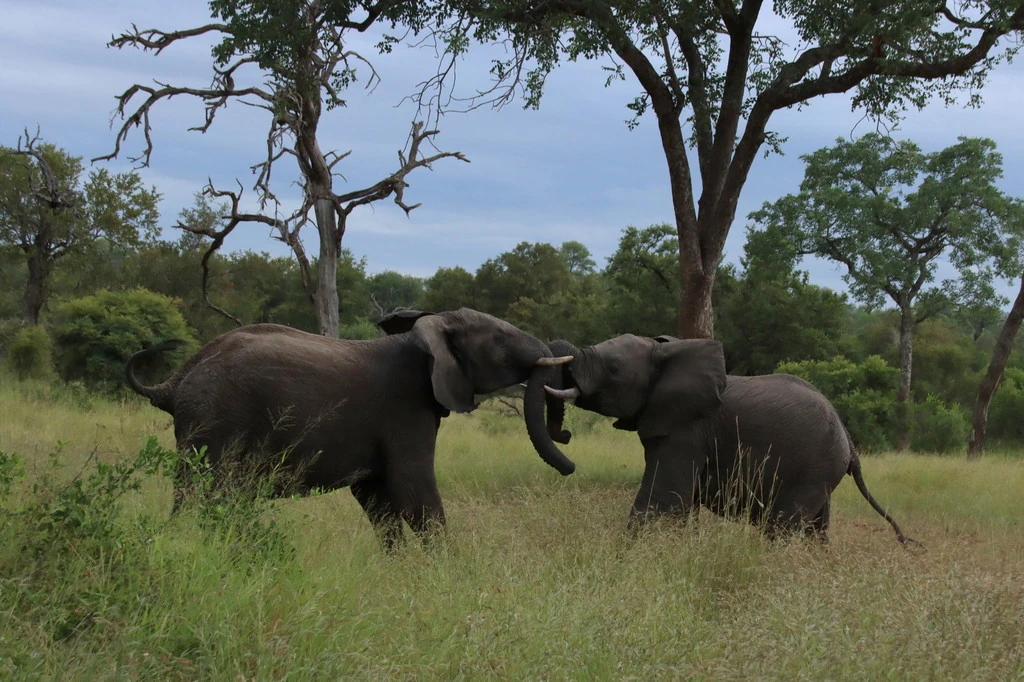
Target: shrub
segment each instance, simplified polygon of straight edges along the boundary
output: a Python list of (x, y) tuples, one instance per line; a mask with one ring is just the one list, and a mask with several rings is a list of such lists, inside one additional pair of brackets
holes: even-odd
[(339, 338), (343, 339), (358, 340), (365, 340), (378, 338), (384, 334), (374, 323), (364, 319), (360, 319), (348, 324), (344, 324), (339, 327)]
[(53, 369), (52, 356), (52, 342), (49, 335), (44, 328), (40, 326), (31, 325), (23, 327), (13, 335), (5, 345), (4, 356), (5, 365), (20, 379), (35, 378), (44, 378), (51, 374)]
[(1024, 369), (1010, 367), (1006, 369), (1002, 380), (991, 402), (988, 415), (987, 438), (993, 442), (1000, 442), (1011, 443), (1017, 446), (1024, 441), (1024, 421), (1021, 417), (1024, 412)]
[(884, 450), (892, 447), (895, 443), (896, 390), (899, 372), (897, 368), (890, 366), (880, 356), (871, 355), (858, 364), (840, 355), (830, 360), (790, 362), (780, 364), (777, 371), (792, 374), (805, 379), (824, 393), (834, 405), (847, 427), (856, 446), (868, 450)]
[(65, 302), (56, 308), (54, 328), (57, 368), (61, 378), (68, 381), (80, 380), (93, 387), (122, 385), (124, 364), (134, 352), (166, 339), (177, 338), (189, 342), (176, 352), (156, 354), (139, 365), (139, 376), (147, 381), (164, 376), (196, 348), (195, 340), (179, 310), (175, 299), (140, 288), (124, 292), (101, 291), (93, 295)]
[(957, 405), (947, 405), (937, 395), (929, 394), (923, 402), (913, 404), (910, 415), (910, 446), (913, 451), (941, 453), (964, 450), (970, 434), (970, 426), (966, 413)]

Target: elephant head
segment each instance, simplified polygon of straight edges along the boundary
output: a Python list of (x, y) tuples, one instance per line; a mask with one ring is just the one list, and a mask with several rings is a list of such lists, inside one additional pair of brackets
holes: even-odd
[[(681, 340), (670, 337), (646, 338), (628, 334), (610, 339), (594, 346), (579, 349), (564, 341), (553, 342), (550, 347), (561, 355), (571, 355), (574, 359), (563, 367), (560, 379), (562, 386), (546, 388), (549, 398), (559, 401), (573, 399), (578, 407), (617, 419), (614, 427), (627, 430), (636, 430), (642, 439), (666, 435), (674, 425), (690, 422), (709, 415), (720, 406), (726, 381), (724, 355), (721, 343), (711, 340)], [(567, 442), (568, 434), (562, 430), (560, 409), (548, 407), (548, 434), (564, 434), (562, 442)]]
[(564, 475), (572, 474), (576, 466), (561, 453), (545, 429), (545, 385), (557, 382), (558, 366), (572, 360), (568, 357), (554, 357), (546, 344), (505, 321), (475, 310), (464, 308), (454, 311), (432, 313), (409, 310), (396, 311), (385, 316), (377, 325), (389, 335), (409, 334), (417, 345), (430, 355), (430, 373), (435, 398), (445, 409), (456, 412), (469, 412), (475, 408), (474, 395), (488, 393), (525, 381), (527, 385), (524, 402), (525, 421), (531, 441), (543, 460)]

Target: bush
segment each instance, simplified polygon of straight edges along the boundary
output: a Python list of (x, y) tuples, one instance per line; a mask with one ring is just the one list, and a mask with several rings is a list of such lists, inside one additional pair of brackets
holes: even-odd
[(1006, 369), (1002, 380), (990, 404), (986, 434), (989, 442), (1014, 444), (1017, 448), (1024, 440), (1024, 421), (1021, 417), (1024, 412), (1024, 369), (1010, 367)]
[(929, 394), (925, 401), (913, 404), (911, 409), (910, 438), (910, 446), (912, 450), (922, 452), (942, 453), (963, 450), (966, 446), (971, 430), (967, 416), (959, 405), (946, 405), (937, 395)]
[(378, 338), (384, 334), (374, 323), (364, 319), (360, 319), (348, 324), (344, 324), (339, 327), (339, 338), (353, 340), (365, 340)]
[(67, 381), (79, 380), (93, 387), (109, 387), (122, 385), (125, 364), (133, 353), (157, 342), (173, 338), (183, 339), (189, 343), (177, 351), (155, 355), (140, 363), (139, 375), (145, 382), (164, 377), (196, 348), (195, 340), (179, 310), (176, 299), (139, 288), (123, 292), (101, 291), (93, 295), (68, 301), (58, 306), (55, 311), (54, 336), (57, 366), (61, 378)]
[(53, 372), (52, 351), (52, 342), (46, 330), (40, 326), (31, 325), (23, 327), (13, 335), (9, 341), (4, 345), (4, 363), (19, 379), (36, 378), (45, 378)]
[(896, 389), (900, 370), (887, 364), (880, 356), (872, 355), (860, 363), (855, 363), (844, 357), (838, 356), (830, 360), (781, 363), (776, 371), (792, 374), (803, 378), (815, 386), (831, 400), (848, 429), (857, 448), (877, 451), (892, 448), (895, 442)]

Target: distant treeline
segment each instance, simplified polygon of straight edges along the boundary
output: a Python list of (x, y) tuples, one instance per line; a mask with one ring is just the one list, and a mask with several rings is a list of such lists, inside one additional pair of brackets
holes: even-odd
[[(678, 264), (674, 230), (666, 224), (642, 229), (628, 227), (622, 233), (618, 249), (600, 269), (583, 243), (569, 241), (559, 245), (525, 242), (483, 263), (474, 273), (460, 267), (441, 268), (426, 280), (390, 271), (367, 275), (367, 261), (345, 251), (338, 274), (342, 337), (369, 338), (380, 334), (374, 325), (381, 313), (399, 307), (439, 311), (468, 306), (499, 316), (544, 339), (564, 338), (583, 346), (623, 333), (654, 335), (673, 332), (678, 291)], [(893, 447), (897, 441), (895, 396), (898, 384), (898, 315), (890, 310), (871, 311), (848, 303), (845, 295), (808, 283), (806, 274), (747, 250), (740, 267), (723, 266), (716, 277), (716, 335), (724, 345), (731, 374), (759, 374), (782, 370), (803, 375), (827, 392), (839, 406), (859, 443), (872, 450)], [(1002, 319), (988, 311), (952, 308), (921, 323), (915, 337), (911, 448), (933, 450), (960, 449), (966, 444), (969, 412)], [(203, 343), (236, 324), (202, 303), (200, 260), (206, 244), (190, 233), (175, 241), (151, 239), (127, 248), (99, 239), (91, 248), (63, 259), (53, 274), (48, 309), (67, 309), (68, 302), (105, 290), (126, 292), (141, 288), (173, 298), (197, 343)], [(245, 323), (274, 322), (316, 332), (316, 321), (293, 259), (248, 251), (214, 255), (211, 261), (210, 300)], [(1018, 415), (1024, 408), (1024, 362), (1016, 352), (990, 414), (990, 436), (995, 442), (1019, 443), (1024, 434)], [(26, 276), (23, 261), (9, 253), (0, 264), (0, 317), (9, 331), (17, 328)], [(42, 323), (60, 338), (60, 317), (43, 312)]]

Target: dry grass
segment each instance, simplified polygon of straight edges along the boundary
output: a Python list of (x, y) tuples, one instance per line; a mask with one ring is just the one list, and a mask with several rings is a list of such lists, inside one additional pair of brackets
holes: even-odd
[[(445, 420), (439, 442), (438, 470), (450, 526), (442, 539), (428, 550), (412, 542), (393, 556), (384, 555), (348, 491), (276, 503), (274, 517), (297, 547), (294, 558), (255, 559), (235, 544), (203, 531), (194, 515), (138, 527), (146, 517), (164, 518), (169, 500), (166, 482), (154, 479), (144, 488), (125, 527), (143, 528), (110, 575), (58, 574), (49, 588), (87, 600), (101, 617), (72, 637), (55, 638), (53, 620), (3, 596), (19, 575), (0, 575), (0, 676), (70, 679), (358, 680), (547, 679), (1007, 680), (1024, 678), (1024, 504), (1024, 461), (998, 457), (971, 464), (948, 457), (889, 455), (864, 459), (868, 487), (925, 550), (905, 551), (848, 479), (836, 492), (831, 545), (768, 541), (747, 526), (704, 515), (691, 525), (661, 523), (637, 537), (624, 533), (625, 518), (643, 467), (636, 437), (574, 413), (576, 437), (565, 451), (578, 462), (578, 474), (563, 479), (535, 456), (521, 423), (487, 412)], [(18, 452), (38, 466), (57, 441), (67, 441), (61, 456), (76, 462), (93, 450), (109, 462), (131, 457), (149, 433), (169, 444), (168, 419), (149, 406), (54, 395), (43, 386), (12, 388), (0, 388), (0, 449)]]

